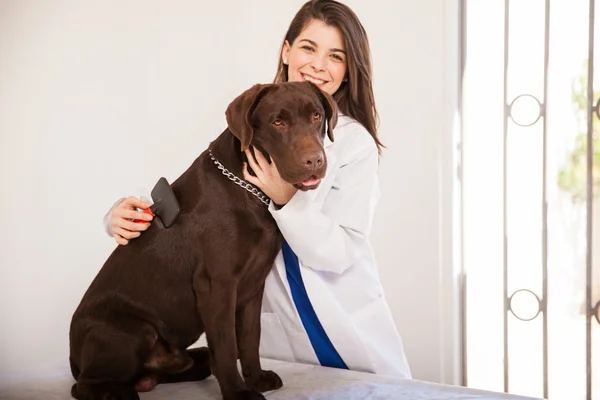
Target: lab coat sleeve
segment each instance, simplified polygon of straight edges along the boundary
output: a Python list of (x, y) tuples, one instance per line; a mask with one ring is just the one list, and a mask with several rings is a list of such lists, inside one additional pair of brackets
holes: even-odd
[(287, 242), (304, 265), (318, 271), (325, 271), (341, 274), (354, 264), (364, 249), (363, 245), (370, 231), (375, 204), (378, 199), (379, 191), (377, 175), (378, 169), (378, 150), (369, 136), (369, 144), (358, 145), (359, 151), (348, 161), (340, 165), (322, 208), (318, 204), (313, 202), (307, 193), (299, 191), (284, 207), (278, 210), (271, 204), (269, 208)]

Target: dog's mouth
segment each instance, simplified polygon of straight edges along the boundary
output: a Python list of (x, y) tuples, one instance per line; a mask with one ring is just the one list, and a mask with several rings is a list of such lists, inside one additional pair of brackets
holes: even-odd
[(319, 185), (321, 181), (321, 179), (314, 175), (311, 175), (310, 177), (306, 179), (299, 183), (294, 184), (293, 186), (300, 190), (305, 191), (316, 189)]
[[(280, 167), (278, 168), (281, 178), (299, 190), (303, 191), (307, 191), (315, 189), (319, 186), (326, 173), (327, 165), (325, 158), (323, 164), (316, 168), (307, 169), (302, 163), (293, 162), (295, 163), (276, 162), (279, 160), (273, 160), (273, 155), (271, 155), (271, 160)], [(290, 155), (289, 158), (293, 158)]]

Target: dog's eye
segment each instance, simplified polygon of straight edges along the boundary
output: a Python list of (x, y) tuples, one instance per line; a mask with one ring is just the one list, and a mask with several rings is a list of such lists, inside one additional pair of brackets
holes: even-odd
[(317, 121), (321, 120), (322, 116), (319, 112), (315, 112), (313, 115), (313, 120)]
[(273, 121), (273, 125), (277, 126), (281, 126), (282, 125), (282, 121), (278, 119)]

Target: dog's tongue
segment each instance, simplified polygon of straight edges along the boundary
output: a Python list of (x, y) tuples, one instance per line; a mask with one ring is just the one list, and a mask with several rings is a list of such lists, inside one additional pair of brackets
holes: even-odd
[(320, 179), (315, 177), (312, 177), (307, 179), (301, 182), (305, 186), (312, 186), (318, 184), (320, 181)]

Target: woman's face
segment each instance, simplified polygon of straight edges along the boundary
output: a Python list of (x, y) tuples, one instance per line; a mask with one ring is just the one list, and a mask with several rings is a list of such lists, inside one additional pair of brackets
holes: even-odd
[(329, 26), (319, 20), (313, 20), (303, 30), (292, 45), (285, 41), (282, 53), (283, 62), (288, 65), (288, 81), (300, 81), (307, 80), (314, 83), (328, 94), (333, 95), (338, 89), (342, 83), (346, 72), (346, 56), (343, 39), (340, 31), (335, 27)]

